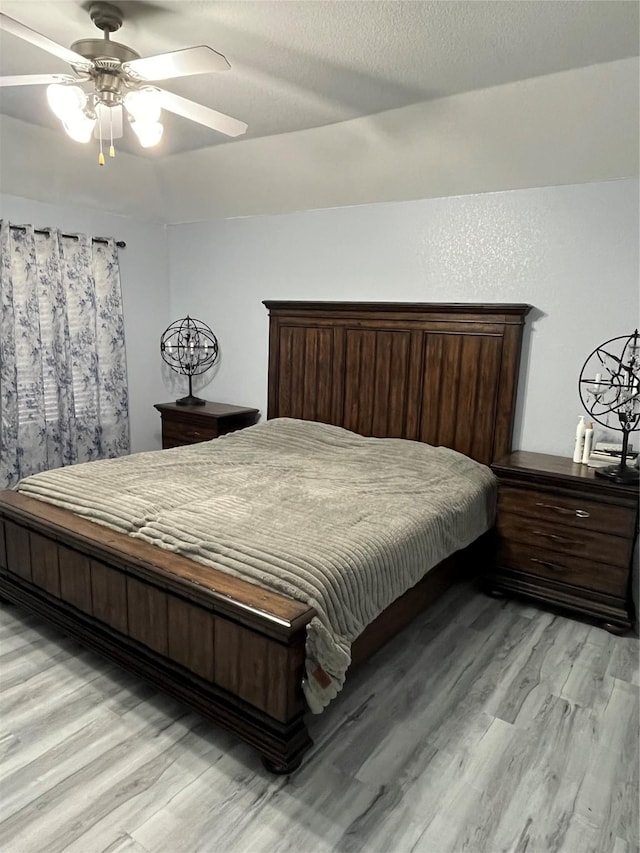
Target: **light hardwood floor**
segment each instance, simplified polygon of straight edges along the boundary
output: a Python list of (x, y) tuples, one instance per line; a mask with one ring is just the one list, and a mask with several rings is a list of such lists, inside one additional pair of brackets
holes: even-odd
[(488, 599), (469, 585), (459, 585), (351, 678), (342, 696), (310, 725), (315, 744), (300, 771), (286, 778), (269, 775), (252, 749), (15, 607), (1, 608), (0, 849), (5, 853), (196, 853), (257, 853), (263, 851), (426, 853), (554, 853), (638, 853), (638, 764), (639, 696), (638, 641), (634, 636), (618, 638), (588, 624), (512, 601)]

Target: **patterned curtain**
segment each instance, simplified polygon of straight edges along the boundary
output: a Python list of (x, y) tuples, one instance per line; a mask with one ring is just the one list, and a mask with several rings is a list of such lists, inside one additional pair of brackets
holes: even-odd
[(129, 453), (128, 401), (123, 316), (117, 249), (113, 240), (98, 243), (88, 236), (68, 237), (53, 229), (46, 233), (35, 233), (33, 226), (15, 227), (0, 221), (0, 487), (10, 487), (29, 474), (61, 466)]

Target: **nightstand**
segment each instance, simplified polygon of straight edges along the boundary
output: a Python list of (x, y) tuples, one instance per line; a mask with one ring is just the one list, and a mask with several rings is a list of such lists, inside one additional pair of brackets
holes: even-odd
[(172, 403), (155, 404), (155, 408), (160, 412), (162, 421), (162, 445), (163, 449), (206, 441), (253, 424), (257, 421), (259, 410), (212, 402), (208, 402), (203, 406), (183, 406)]
[(497, 558), (495, 567), (484, 575), (485, 584), (490, 592), (518, 593), (540, 601), (568, 608), (601, 621), (603, 627), (614, 633), (621, 633), (630, 628), (635, 620), (631, 588), (632, 562), (638, 522), (638, 487), (616, 484), (595, 475), (594, 470), (561, 457), (518, 451), (490, 466), (498, 479)]

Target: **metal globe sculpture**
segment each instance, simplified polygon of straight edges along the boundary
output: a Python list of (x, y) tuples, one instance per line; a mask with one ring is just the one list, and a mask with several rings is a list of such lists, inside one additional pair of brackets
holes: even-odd
[[(583, 366), (578, 383), (580, 396), (583, 406), (595, 421), (608, 428), (623, 432), (623, 436), (620, 465), (595, 469), (595, 475), (609, 478), (618, 483), (634, 483), (639, 481), (639, 469), (627, 466), (628, 447), (630, 433), (638, 428), (640, 421), (640, 336), (637, 328), (631, 335), (613, 338), (598, 346), (588, 357)], [(613, 425), (607, 420), (610, 415), (615, 415), (617, 423)]]
[(187, 315), (186, 317), (175, 321), (165, 330), (161, 337), (160, 348), (163, 360), (173, 370), (188, 377), (188, 395), (175, 401), (177, 405), (204, 405), (206, 401), (193, 395), (192, 384), (193, 376), (202, 374), (217, 362), (219, 354), (218, 340), (211, 329), (204, 323)]

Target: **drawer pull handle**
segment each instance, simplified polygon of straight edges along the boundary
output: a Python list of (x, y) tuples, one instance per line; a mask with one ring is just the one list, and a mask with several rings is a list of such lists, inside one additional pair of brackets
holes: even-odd
[(189, 437), (195, 438), (200, 437), (200, 433), (198, 431), (192, 430), (188, 432)]
[(548, 568), (552, 570), (562, 572), (567, 570), (565, 566), (558, 565), (551, 562), (535, 558), (530, 558), (531, 562), (539, 564), (546, 568)]
[(575, 540), (555, 534), (550, 533), (538, 530), (534, 530), (533, 533), (536, 535), (548, 538), (558, 542), (571, 545), (575, 545), (582, 544)]
[(566, 515), (574, 515), (580, 518), (586, 518), (590, 517), (590, 513), (586, 511), (578, 509), (574, 510), (562, 507), (555, 505), (551, 505), (540, 502), (536, 502), (536, 506), (538, 506), (547, 509), (551, 509), (561, 514)]

